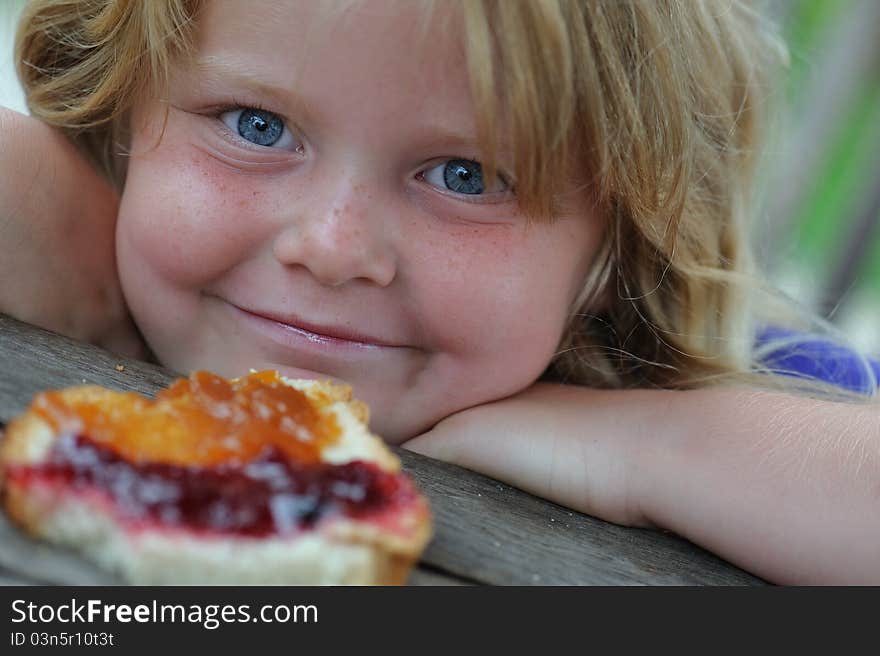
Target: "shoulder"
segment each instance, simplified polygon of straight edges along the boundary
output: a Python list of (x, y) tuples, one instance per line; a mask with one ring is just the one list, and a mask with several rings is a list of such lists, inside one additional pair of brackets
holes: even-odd
[(872, 394), (880, 388), (880, 361), (870, 358), (848, 346), (834, 341), (830, 336), (805, 333), (778, 327), (767, 327), (758, 332), (755, 342), (755, 358), (773, 373), (821, 381), (855, 393)]
[[(43, 125), (37, 120), (4, 107), (0, 107), (0, 142), (4, 146), (0, 150), (0, 212), (14, 206), (28, 182), (33, 185), (41, 161), (55, 156), (62, 145), (58, 144), (51, 152), (46, 152), (45, 143), (52, 138), (48, 126)], [(39, 151), (41, 156), (35, 156), (33, 151)]]
[(41, 121), (33, 117), (5, 107), (0, 107), (0, 132), (4, 146), (2, 153), (5, 158), (9, 159), (21, 157), (33, 149), (35, 141), (40, 148), (50, 146), (53, 150), (66, 151), (68, 147), (60, 133)]
[(116, 193), (97, 173), (61, 131), (33, 117), (5, 108), (0, 108), (0, 209), (6, 216), (13, 211), (21, 213), (23, 219), (31, 220), (34, 213), (44, 214), (59, 211), (66, 214), (70, 208), (87, 203), (91, 207), (108, 196), (115, 200)]
[[(51, 223), (54, 228), (61, 226), (70, 231), (79, 229), (85, 220), (93, 223), (99, 221), (111, 226), (115, 223), (118, 203), (118, 192), (99, 173), (61, 131), (33, 117), (5, 108), (0, 108), (0, 181), (0, 220), (11, 221), (39, 226)], [(9, 227), (0, 225), (4, 230)]]

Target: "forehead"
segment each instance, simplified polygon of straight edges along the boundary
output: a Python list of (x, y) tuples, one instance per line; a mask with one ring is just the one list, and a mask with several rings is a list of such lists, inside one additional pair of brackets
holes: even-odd
[[(196, 34), (195, 69), (210, 76), (229, 72), (296, 93), (332, 94), (344, 90), (351, 102), (362, 102), (362, 111), (370, 111), (376, 100), (391, 96), (402, 112), (424, 111), (442, 113), (450, 110), (471, 112), (471, 101), (459, 19), (450, 2), (439, 2), (435, 8), (416, 0), (208, 0), (199, 16)], [(388, 111), (387, 103), (380, 103), (382, 111)]]

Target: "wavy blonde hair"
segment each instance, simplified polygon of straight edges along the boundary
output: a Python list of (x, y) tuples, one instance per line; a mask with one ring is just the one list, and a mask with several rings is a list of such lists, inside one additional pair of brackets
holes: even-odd
[[(461, 0), (461, 9), (470, 79), (482, 144), (491, 170), (499, 126), (492, 119), (503, 111), (514, 155), (518, 201), (535, 221), (553, 217), (566, 184), (576, 181), (607, 220), (607, 237), (576, 303), (547, 376), (572, 383), (607, 388), (638, 387), (684, 388), (734, 382), (787, 389), (804, 387), (789, 377), (766, 375), (754, 349), (755, 328), (763, 322), (826, 330), (830, 328), (796, 310), (763, 282), (754, 269), (747, 236), (770, 74), (786, 60), (785, 49), (772, 25), (745, 1), (610, 0)], [(126, 112), (141, 93), (161, 94), (173, 62), (191, 52), (193, 29), (202, 0), (32, 0), (25, 10), (16, 39), (18, 70), (32, 115), (62, 129), (113, 182), (122, 186), (125, 169), (113, 155), (114, 144), (125, 142)], [(868, 380), (873, 380), (872, 368), (863, 362)]]

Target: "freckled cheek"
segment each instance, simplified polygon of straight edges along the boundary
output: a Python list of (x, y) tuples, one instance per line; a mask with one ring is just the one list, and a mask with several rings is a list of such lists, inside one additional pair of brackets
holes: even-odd
[(433, 239), (426, 237), (420, 257), (415, 262), (419, 268), (419, 315), (439, 348), (463, 355), (491, 357), (498, 353), (510, 353), (520, 349), (540, 352), (542, 357), (556, 346), (567, 309), (564, 292), (560, 292), (559, 270), (552, 265), (552, 254), (536, 252), (535, 244), (518, 231), (496, 226), (478, 226), (472, 229), (463, 228)]
[(160, 146), (155, 152), (133, 159), (130, 164), (119, 215), (119, 236), (128, 242), (129, 248), (157, 274), (175, 286), (193, 286), (204, 284), (245, 259), (256, 250), (270, 232), (265, 190), (254, 178), (238, 174), (191, 148)]

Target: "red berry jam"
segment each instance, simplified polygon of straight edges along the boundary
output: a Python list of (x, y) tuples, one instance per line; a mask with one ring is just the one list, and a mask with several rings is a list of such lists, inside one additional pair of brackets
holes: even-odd
[(342, 515), (355, 519), (364, 519), (399, 508), (417, 499), (416, 491), (407, 476), (386, 472), (371, 464), (359, 461), (339, 465), (294, 462), (273, 446), (248, 463), (232, 463), (207, 466), (184, 466), (152, 462), (133, 463), (122, 458), (114, 451), (84, 436), (65, 435), (57, 440), (46, 462), (37, 466), (16, 468), (9, 474), (21, 484), (35, 479), (65, 486), (72, 490), (100, 490), (110, 497), (122, 519), (138, 522), (146, 520), (171, 527), (176, 526), (194, 530), (257, 536), (286, 533), (312, 527), (324, 518)]

